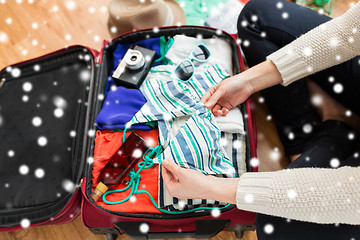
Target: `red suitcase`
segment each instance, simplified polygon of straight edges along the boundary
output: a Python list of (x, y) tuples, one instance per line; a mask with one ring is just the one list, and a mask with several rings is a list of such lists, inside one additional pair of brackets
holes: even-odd
[[(255, 213), (238, 210), (234, 204), (221, 210), (221, 215), (215, 219), (209, 211), (203, 211), (178, 215), (154, 214), (136, 214), (113, 212), (99, 207), (90, 199), (91, 187), (91, 164), (87, 163), (93, 154), (95, 129), (94, 121), (101, 108), (103, 98), (99, 98), (104, 91), (110, 71), (110, 56), (115, 45), (119, 43), (124, 44), (134, 43), (149, 37), (172, 36), (179, 34), (196, 37), (200, 34), (204, 38), (210, 38), (215, 35), (228, 41), (232, 46), (234, 72), (245, 71), (236, 37), (212, 28), (193, 26), (165, 27), (157, 31), (149, 29), (124, 34), (108, 42), (104, 41), (103, 48), (100, 52), (80, 46), (73, 46), (44, 56), (7, 67), (0, 72), (0, 135), (3, 140), (0, 152), (0, 180), (3, 196), (0, 201), (0, 231), (12, 231), (26, 227), (70, 222), (80, 215), (85, 226), (95, 234), (105, 234), (108, 239), (115, 239), (118, 234), (125, 234), (136, 239), (185, 237), (202, 238), (211, 238), (222, 230), (233, 231), (237, 237), (241, 238), (243, 230), (254, 229)], [(246, 131), (246, 155), (247, 171), (257, 171), (257, 168), (250, 165), (250, 160), (256, 157), (257, 144), (255, 119), (249, 98), (241, 107)], [(140, 230), (140, 226), (145, 226), (149, 229), (145, 234)], [(65, 191), (59, 192), (59, 187)]]

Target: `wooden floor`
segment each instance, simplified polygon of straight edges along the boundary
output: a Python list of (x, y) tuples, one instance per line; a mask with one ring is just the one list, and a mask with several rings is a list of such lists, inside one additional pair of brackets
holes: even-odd
[[(0, 0), (0, 70), (8, 65), (36, 57), (67, 46), (78, 44), (91, 47), (95, 49), (100, 49), (102, 39), (111, 39), (106, 24), (108, 15), (107, 6), (110, 0), (95, 1), (65, 0)], [(254, 100), (257, 119), (258, 132), (258, 150), (260, 165), (260, 171), (271, 171), (284, 168), (288, 163), (282, 152), (282, 147), (272, 121), (266, 119), (269, 115), (264, 103), (261, 103), (261, 99), (257, 93), (251, 98)], [(0, 240), (45, 240), (49, 239), (56, 240), (104, 239), (104, 236), (96, 236), (91, 233), (83, 226), (79, 218), (73, 222), (63, 225), (38, 227), (6, 233), (0, 233)], [(338, 16), (349, 8), (351, 0), (338, 0), (335, 5), (333, 16)], [(233, 234), (224, 232), (217, 235), (213, 240), (227, 240), (236, 239)], [(257, 240), (255, 232), (246, 232), (243, 239), (250, 240)], [(130, 239), (124, 235), (118, 238), (122, 240)]]

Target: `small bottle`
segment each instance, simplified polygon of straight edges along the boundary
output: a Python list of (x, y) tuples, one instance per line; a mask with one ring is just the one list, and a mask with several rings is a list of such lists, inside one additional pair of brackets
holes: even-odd
[(119, 149), (110, 159), (101, 172), (99, 178), (99, 183), (96, 187), (94, 191), (91, 195), (95, 202), (107, 191), (109, 187), (112, 188), (116, 187), (127, 175), (137, 162), (141, 159), (143, 155), (147, 150), (148, 146), (145, 140), (137, 134), (133, 132), (125, 141)]
[(106, 185), (101, 182), (100, 181), (94, 190), (91, 194), (91, 199), (92, 197), (94, 201), (97, 202), (108, 189), (108, 187)]

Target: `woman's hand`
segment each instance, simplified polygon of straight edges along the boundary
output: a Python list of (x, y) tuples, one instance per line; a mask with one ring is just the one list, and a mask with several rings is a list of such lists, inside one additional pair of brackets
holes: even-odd
[(172, 161), (164, 160), (162, 164), (162, 176), (166, 187), (170, 195), (177, 198), (182, 199), (210, 199), (230, 203), (235, 203), (236, 190), (239, 179), (237, 178), (219, 178), (209, 175), (205, 175), (199, 172), (192, 169), (188, 169), (180, 167)]
[(212, 111), (215, 116), (224, 116), (233, 108), (243, 102), (253, 93), (253, 89), (249, 82), (242, 78), (241, 74), (230, 77), (224, 80), (220, 83), (210, 88), (204, 95), (200, 101), (205, 104), (205, 107)]
[(205, 93), (201, 100), (205, 107), (212, 111), (215, 116), (224, 116), (233, 108), (243, 102), (254, 93), (261, 90), (275, 85), (282, 82), (282, 77), (276, 66), (269, 60), (267, 60), (239, 74), (233, 76), (224, 80), (219, 84), (212, 87)]

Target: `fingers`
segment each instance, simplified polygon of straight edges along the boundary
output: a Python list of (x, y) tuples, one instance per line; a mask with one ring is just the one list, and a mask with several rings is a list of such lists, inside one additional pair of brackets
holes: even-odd
[(216, 104), (213, 109), (212, 111), (213, 113), (216, 117), (219, 116), (226, 116), (229, 112), (230, 110), (226, 107), (222, 107), (221, 105), (217, 104)]
[(216, 91), (217, 87), (217, 85), (213, 86), (203, 95), (203, 96), (200, 101), (204, 104), (209, 100), (212, 94)]
[(224, 90), (222, 88), (218, 88), (211, 96), (205, 104), (205, 107), (209, 109), (209, 110), (213, 110), (212, 109), (215, 105), (216, 104), (217, 104), (219, 100), (224, 94)]

